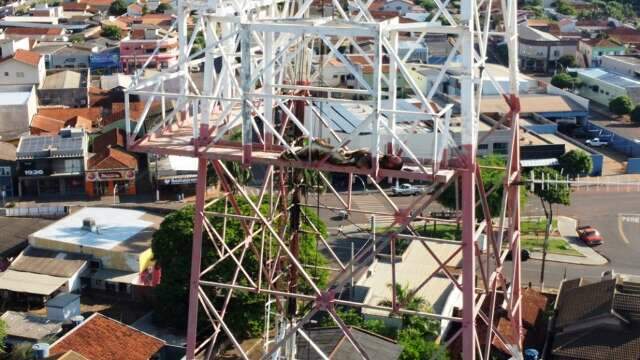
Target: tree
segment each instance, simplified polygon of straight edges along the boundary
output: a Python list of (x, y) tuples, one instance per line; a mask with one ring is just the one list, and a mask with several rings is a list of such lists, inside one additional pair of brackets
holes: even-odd
[(566, 182), (549, 183), (558, 180), (562, 180), (562, 176), (554, 168), (545, 167), (532, 171), (533, 177), (537, 180), (541, 180), (542, 183), (536, 183), (533, 187), (533, 193), (539, 197), (547, 221), (545, 230), (545, 234), (543, 246), (543, 255), (540, 279), (541, 287), (543, 287), (546, 258), (549, 236), (553, 222), (553, 205), (557, 204), (566, 206), (570, 205), (570, 189)]
[(617, 115), (622, 115), (629, 114), (634, 108), (633, 104), (631, 100), (628, 96), (619, 96), (615, 98), (610, 101), (609, 106), (610, 111)]
[(142, 8), (142, 14), (145, 15), (149, 13), (149, 10), (147, 5), (145, 3)]
[(559, 0), (555, 2), (556, 8), (556, 9), (560, 14), (567, 15), (576, 15), (576, 12), (577, 13), (575, 8), (572, 4), (565, 0)]
[(576, 78), (572, 77), (570, 74), (566, 73), (560, 73), (558, 74), (553, 76), (551, 80), (552, 85), (562, 89), (566, 89), (575, 87), (576, 83)]
[[(410, 310), (419, 311), (423, 310), (428, 305), (425, 299), (419, 296), (410, 296), (411, 289), (410, 289), (408, 284), (402, 285), (396, 283), (396, 301), (400, 304), (406, 304), (402, 306)], [(379, 305), (383, 306), (392, 307), (392, 300), (382, 300)], [(390, 288), (392, 288), (392, 284), (386, 285)]]
[(108, 11), (110, 15), (118, 16), (122, 15), (127, 12), (127, 2), (124, 0), (116, 0), (111, 3), (111, 4)]
[[(153, 235), (152, 249), (156, 262), (162, 269), (162, 280), (154, 290), (154, 321), (160, 325), (183, 329), (187, 322), (187, 310), (188, 288), (190, 272), (194, 208), (189, 206), (168, 215), (161, 224), (159, 230)], [(233, 333), (241, 339), (256, 336), (263, 331), (265, 295), (236, 291), (227, 310), (226, 321)], [(300, 242), (300, 262), (305, 264), (319, 287), (325, 287), (329, 274), (324, 269), (328, 261), (316, 247), (316, 238), (307, 222), (302, 220)], [(208, 216), (208, 220), (218, 233), (222, 234), (223, 225), (226, 227), (226, 244), (232, 249), (244, 240), (244, 233), (240, 220), (228, 219), (225, 225), (222, 217)], [(205, 280), (220, 282), (231, 282), (235, 271), (236, 265), (232, 258), (228, 258), (221, 261), (214, 270), (204, 276)], [(220, 259), (211, 241), (204, 239), (202, 247), (202, 270), (210, 266)], [(259, 262), (254, 253), (248, 250), (242, 263), (249, 274), (257, 274), (259, 267)], [(304, 210), (306, 216), (326, 238), (327, 234), (326, 227), (313, 212)], [(212, 212), (222, 213), (226, 207), (231, 208), (230, 204), (220, 199), (208, 208)], [(239, 197), (238, 204), (241, 214), (247, 216), (253, 214), (247, 201)], [(216, 308), (222, 306), (224, 293), (209, 294)], [(259, 208), (266, 215), (269, 205), (269, 200), (266, 196)], [(304, 292), (306, 283), (303, 279), (299, 279), (298, 290)], [(241, 274), (238, 279), (239, 284), (249, 285), (247, 280)], [(209, 325), (203, 313), (198, 320), (203, 322), (203, 326)], [(262, 238), (259, 234), (252, 240), (258, 245)], [(274, 228), (284, 227), (284, 223), (273, 223)], [(274, 246), (274, 255), (278, 247)]]
[(437, 6), (434, 0), (421, 0), (419, 3), (419, 5), (429, 12), (437, 8)]
[(73, 43), (75, 44), (78, 43), (83, 43), (85, 40), (84, 35), (80, 34), (75, 34), (71, 36), (70, 36), (69, 40)]
[(160, 3), (156, 9), (155, 12), (161, 14), (159, 13), (163, 13), (172, 9), (172, 7), (167, 3)]
[(117, 26), (113, 25), (104, 25), (102, 29), (102, 36), (106, 37), (112, 40), (120, 40), (122, 35), (120, 30)]
[[(499, 216), (502, 205), (503, 183), (504, 171), (496, 168), (505, 168), (506, 164), (506, 160), (503, 156), (492, 154), (478, 159), (479, 166), (488, 166), (493, 167), (482, 169), (481, 174), (481, 178), (486, 192), (495, 187), (496, 189), (488, 195), (487, 199), (491, 216)], [(437, 200), (441, 205), (450, 209), (457, 209), (456, 202), (457, 196), (455, 192), (456, 188), (452, 183)], [(482, 219), (484, 215), (480, 204), (476, 210), (476, 215), (478, 219)], [(521, 204), (526, 203), (526, 190), (521, 187)]]
[(576, 59), (574, 55), (564, 55), (558, 59), (558, 63), (565, 69), (571, 67), (576, 67)]
[(640, 123), (640, 106), (636, 106), (631, 113), (630, 116), (631, 121), (636, 123)]
[(563, 174), (567, 175), (573, 179), (580, 175), (585, 175), (591, 173), (593, 166), (592, 158), (588, 154), (581, 150), (576, 150), (574, 149), (564, 154), (558, 158), (559, 164), (561, 169), (563, 169)]

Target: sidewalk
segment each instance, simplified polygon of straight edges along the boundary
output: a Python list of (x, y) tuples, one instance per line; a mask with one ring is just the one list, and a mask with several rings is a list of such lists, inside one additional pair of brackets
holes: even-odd
[[(584, 244), (578, 237), (575, 230), (577, 226), (577, 220), (563, 216), (557, 216), (558, 231), (574, 249), (582, 254), (582, 257), (547, 253), (546, 261), (560, 262), (580, 265), (601, 266), (607, 264), (608, 260), (597, 252), (592, 248)], [(531, 252), (531, 258), (533, 259), (542, 260), (542, 252)]]

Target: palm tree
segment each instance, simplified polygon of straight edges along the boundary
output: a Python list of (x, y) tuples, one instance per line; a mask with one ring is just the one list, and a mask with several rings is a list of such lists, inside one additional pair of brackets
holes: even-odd
[[(396, 283), (396, 299), (397, 303), (403, 305), (406, 309), (416, 311), (423, 311), (428, 308), (428, 304), (426, 300), (419, 296), (411, 296), (411, 290), (408, 284), (402, 285)], [(379, 302), (379, 306), (385, 306), (392, 307), (392, 300), (383, 300)], [(392, 284), (386, 285), (390, 288), (392, 288)]]

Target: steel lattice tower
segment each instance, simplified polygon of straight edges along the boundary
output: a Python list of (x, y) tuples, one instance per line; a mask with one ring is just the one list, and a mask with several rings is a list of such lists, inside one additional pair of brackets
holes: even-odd
[[(320, 352), (302, 328), (318, 312), (327, 312), (364, 359), (370, 358), (335, 311), (336, 305), (376, 309), (462, 323), (459, 330), (447, 339), (447, 346), (461, 337), (464, 359), (488, 359), (494, 339), (509, 348), (517, 359), (522, 352), (520, 257), (513, 256), (513, 272), (505, 274), (504, 263), (509, 251), (519, 255), (520, 203), (518, 185), (520, 180), (517, 33), (517, 0), (461, 0), (457, 8), (449, 1), (434, 0), (438, 8), (427, 22), (400, 23), (397, 19), (376, 22), (368, 8), (374, 0), (331, 0), (332, 13), (330, 17), (310, 16), (313, 0), (226, 0), (194, 1), (178, 0), (176, 26), (180, 52), (178, 64), (148, 79), (136, 78), (125, 95), (128, 145), (133, 151), (198, 158), (187, 340), (187, 359), (192, 359), (198, 352), (209, 358), (220, 333), (224, 333), (244, 358), (248, 358), (225, 322), (225, 314), (234, 292), (253, 292), (267, 295), (279, 314), (275, 340), (269, 341), (263, 358), (295, 358), (295, 336), (301, 336)], [(326, 288), (320, 288), (297, 256), (295, 235), (289, 238), (278, 226), (279, 219), (291, 219), (291, 209), (301, 206), (296, 199), (289, 205), (291, 191), (283, 179), (290, 169), (308, 169), (347, 174), (350, 185), (355, 175), (369, 178), (392, 211), (395, 222), (346, 264), (331, 252), (340, 270)], [(388, 245), (393, 250), (397, 239), (419, 241), (429, 250), (442, 271), (463, 294), (462, 317), (456, 317), (409, 310), (392, 295), (391, 308), (343, 300), (336, 296), (348, 283), (353, 273), (367, 267), (368, 261)], [(482, 84), (490, 81), (498, 91), (502, 89), (485, 69), (488, 43), (494, 39), (504, 40), (509, 50), (510, 88), (502, 94), (511, 110), (491, 131), (506, 123), (511, 129), (500, 214), (491, 214), (476, 157)], [(291, 128), (310, 143), (322, 133), (336, 143), (335, 150), (349, 148), (350, 136), (333, 132), (321, 107), (328, 102), (347, 104), (367, 104), (370, 110), (358, 128), (372, 131), (366, 147), (371, 155), (370, 166), (334, 165), (323, 159), (283, 159), (281, 155), (296, 146), (284, 131)], [(455, 242), (463, 259), (462, 278), (456, 278), (446, 269), (450, 259), (439, 259), (429, 248), (430, 243), (447, 241), (417, 236), (411, 222), (417, 219), (429, 219), (421, 213), (456, 181), (460, 187), (462, 239)], [(446, 34), (455, 42), (434, 83), (422, 89), (411, 76), (406, 55), (399, 56), (399, 35), (405, 33), (419, 33), (417, 43), (430, 34)], [(446, 73), (457, 57), (461, 67), (459, 107), (462, 125), (460, 142), (456, 142), (451, 132), (451, 117), (455, 104), (437, 108), (432, 101)], [(435, 185), (434, 193), (420, 195), (407, 207), (399, 207), (376, 183), (384, 177), (428, 181)], [(419, 114), (430, 127), (429, 154), (419, 156), (395, 129), (399, 118)], [(266, 167), (266, 178), (256, 197), (243, 187), (228, 166), (232, 162)], [(212, 214), (205, 199), (208, 165), (212, 166), (224, 190), (225, 212)], [(233, 248), (227, 247), (226, 234), (214, 228), (206, 215), (241, 221), (244, 232), (242, 242)], [(331, 60), (348, 69), (353, 87), (331, 86), (321, 81), (323, 68)], [(501, 334), (494, 324), (498, 292), (504, 298), (513, 333)], [(398, 85), (401, 80), (410, 88), (419, 105), (414, 112), (397, 109)], [(236, 268), (232, 281), (223, 283), (203, 279), (222, 261), (232, 262)], [(346, 195), (336, 191), (321, 171), (318, 175), (341, 205), (333, 210), (359, 212), (351, 206), (351, 184)], [(339, 50), (345, 44), (365, 59), (372, 72), (372, 79), (363, 78), (361, 68)], [(208, 268), (201, 268), (202, 241), (212, 241), (220, 260)], [(212, 324), (213, 334), (197, 342), (198, 307)], [(401, 154), (405, 165), (400, 171), (379, 166), (383, 155)], [(307, 304), (310, 310), (302, 316), (291, 318), (283, 305), (286, 300)], [(140, 118), (131, 119), (129, 107), (131, 94), (146, 102)], [(309, 291), (300, 291), (294, 286), (282, 286), (281, 272), (307, 283)], [(248, 252), (259, 258), (259, 271), (252, 271), (242, 264)], [(197, 84), (190, 70), (191, 65), (204, 64), (203, 84)], [(254, 243), (255, 236), (267, 237), (278, 252), (274, 258), (265, 241)], [(251, 215), (242, 214), (237, 201), (242, 198), (251, 207)], [(192, 52), (198, 33), (204, 37), (205, 48)], [(371, 49), (365, 52), (356, 39), (370, 39)], [(217, 308), (210, 297), (217, 292), (225, 299)], [(483, 217), (494, 221), (476, 221), (476, 205), (481, 206)], [(483, 232), (487, 237), (486, 251), (481, 251), (478, 239)], [(266, 213), (259, 209), (267, 197), (271, 203)], [(486, 327), (486, 339), (479, 339), (477, 328)], [(395, 290), (395, 267), (389, 275)], [(435, 275), (424, 274), (423, 286)], [(329, 248), (324, 237), (316, 230), (318, 238)], [(317, 53), (320, 43), (327, 53)], [(240, 141), (229, 137), (240, 132)], [(195, 20), (189, 30), (188, 18)], [(154, 106), (162, 110), (152, 115)]]

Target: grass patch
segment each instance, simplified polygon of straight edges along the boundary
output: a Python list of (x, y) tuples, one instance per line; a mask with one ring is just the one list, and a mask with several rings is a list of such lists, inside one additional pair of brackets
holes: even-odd
[[(579, 252), (572, 247), (564, 238), (556, 237), (550, 237), (548, 243), (548, 253), (551, 253), (563, 255), (578, 256), (582, 256)], [(521, 239), (521, 247), (530, 251), (542, 251), (543, 249), (544, 237), (540, 237), (525, 235)]]
[[(521, 219), (521, 233), (525, 234), (532, 233), (540, 233), (544, 234), (546, 225), (546, 219), (543, 217), (536, 219), (535, 218), (531, 219)], [(557, 221), (555, 218), (552, 223), (552, 233), (557, 227)]]

